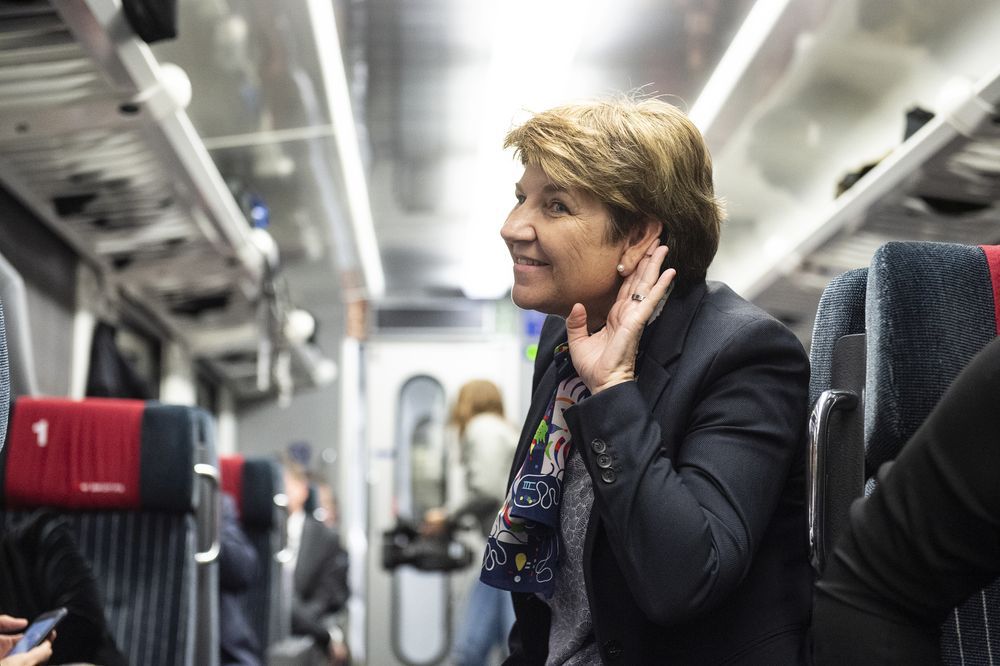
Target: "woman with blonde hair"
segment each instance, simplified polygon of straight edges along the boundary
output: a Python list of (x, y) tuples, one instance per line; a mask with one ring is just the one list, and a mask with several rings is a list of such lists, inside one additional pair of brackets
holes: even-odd
[(482, 581), (513, 593), (516, 621), (510, 637), (511, 664), (789, 664), (801, 662), (809, 619), (812, 577), (808, 559), (804, 486), (808, 360), (798, 340), (785, 326), (720, 283), (705, 280), (718, 245), (723, 213), (713, 193), (712, 163), (700, 132), (680, 110), (660, 100), (625, 98), (566, 105), (536, 114), (506, 136), (524, 168), (501, 233), (512, 259), (514, 304), (548, 314), (540, 336), (528, 414), (511, 470), (509, 491), (493, 525), (483, 563)]

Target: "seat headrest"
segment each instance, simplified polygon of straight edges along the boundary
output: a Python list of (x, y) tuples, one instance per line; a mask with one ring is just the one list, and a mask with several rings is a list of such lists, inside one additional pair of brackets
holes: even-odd
[(235, 498), (241, 523), (244, 527), (268, 529), (276, 525), (274, 496), (282, 491), (280, 468), (277, 462), (268, 458), (245, 458), (240, 455), (220, 456), (221, 482), (222, 490)]
[(815, 403), (821, 393), (831, 387), (831, 367), (834, 346), (837, 340), (846, 335), (865, 333), (865, 296), (868, 272), (868, 268), (859, 268), (844, 273), (834, 278), (825, 288), (818, 304), (810, 349), (811, 374), (809, 392), (811, 405)]
[(938, 402), (942, 394), (973, 356), (997, 335), (997, 304), (995, 294), (1000, 281), (1000, 248), (941, 243), (891, 242), (881, 247), (873, 257), (869, 273), (866, 304), (867, 352), (865, 411), (865, 433), (867, 468), (873, 472), (884, 462), (894, 457)]
[(238, 517), (242, 520), (243, 510), (242, 506), (243, 468), (245, 461), (244, 456), (237, 454), (230, 455), (219, 455), (220, 484), (222, 492), (231, 496), (235, 503)]
[(78, 509), (155, 510), (185, 512), (194, 510), (194, 470), (197, 427), (193, 408), (131, 400), (93, 398), (84, 400), (19, 398), (13, 405), (7, 447), (0, 459), (0, 480), (4, 505), (11, 507), (45, 506)]

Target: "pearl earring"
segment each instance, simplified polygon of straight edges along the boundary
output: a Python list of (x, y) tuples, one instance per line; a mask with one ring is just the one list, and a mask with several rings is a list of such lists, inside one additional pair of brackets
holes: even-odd
[(623, 274), (624, 276), (625, 268), (623, 264), (619, 263), (616, 268), (617, 268), (618, 273)]

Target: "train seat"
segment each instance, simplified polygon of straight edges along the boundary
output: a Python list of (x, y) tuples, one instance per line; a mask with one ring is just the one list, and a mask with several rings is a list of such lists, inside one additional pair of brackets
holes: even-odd
[(220, 458), (222, 490), (235, 498), (242, 528), (258, 554), (258, 574), (244, 597), (244, 609), (263, 649), (288, 637), (290, 630), (290, 608), (283, 589), (282, 566), (286, 543), (286, 511), (280, 467), (273, 459), (227, 455)]
[[(99, 399), (80, 400), (19, 398), (12, 406), (7, 439), (0, 461), (0, 495), (3, 501), (2, 522), (6, 527), (17, 523), (36, 507), (47, 507), (64, 516), (97, 578), (109, 629), (129, 663), (159, 666), (214, 663), (211, 655), (219, 652), (215, 644), (210, 655), (199, 652), (196, 625), (212, 620), (199, 606), (198, 568), (210, 562), (218, 552), (217, 539), (204, 551), (198, 551), (199, 527), (196, 517), (200, 507), (217, 503), (217, 471), (202, 461), (213, 444), (202, 436), (199, 409), (129, 400)], [(218, 523), (200, 529), (208, 535), (218, 535)], [(208, 510), (203, 517), (217, 521), (218, 514)]]
[[(873, 476), (881, 464), (895, 457), (968, 362), (1000, 332), (1000, 246), (969, 246), (952, 243), (888, 243), (877, 251), (870, 265), (866, 305), (866, 321), (868, 333), (865, 404), (866, 494), (874, 488)], [(947, 664), (972, 663), (978, 658), (1000, 653), (1000, 581), (996, 581), (957, 608), (942, 628), (942, 658)]]
[[(837, 381), (825, 380), (838, 372), (834, 355), (824, 356), (823, 346), (813, 353), (813, 362), (827, 365), (813, 368), (819, 382), (829, 381), (829, 388), (816, 385), (819, 394), (811, 423), (811, 434), (830, 440), (843, 436), (835, 431), (849, 420), (856, 432), (859, 417), (863, 425), (863, 494), (870, 494), (875, 488), (874, 476), (880, 466), (895, 457), (932, 410), (950, 384), (973, 356), (1000, 333), (1000, 246), (980, 246), (919, 242), (890, 242), (877, 250), (867, 271), (864, 311), (865, 331), (863, 382), (858, 382), (848, 373), (847, 388), (837, 386)], [(945, 664), (987, 663), (988, 654), (1000, 654), (1000, 589), (998, 580), (954, 610), (950, 619), (941, 627), (941, 657)], [(860, 464), (855, 456), (854, 462), (839, 463), (841, 471), (847, 469), (852, 478), (826, 481), (826, 487), (852, 488), (855, 497), (861, 494), (857, 477)], [(863, 397), (863, 405), (853, 405), (850, 398), (840, 399), (846, 415), (839, 426), (834, 417), (838, 410), (829, 403), (837, 389)], [(848, 455), (856, 456), (858, 446), (849, 444), (841, 448)], [(844, 492), (838, 499), (842, 512), (850, 495)], [(856, 321), (857, 304), (846, 316)], [(819, 536), (822, 543), (833, 543), (828, 534)], [(841, 323), (841, 330), (853, 329), (853, 324)], [(836, 339), (848, 342), (852, 335)]]

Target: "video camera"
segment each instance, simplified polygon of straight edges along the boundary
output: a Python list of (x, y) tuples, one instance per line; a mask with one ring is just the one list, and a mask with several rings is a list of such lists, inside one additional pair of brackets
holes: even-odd
[(470, 565), (473, 559), (471, 549), (464, 543), (454, 538), (455, 526), (450, 524), (442, 535), (429, 536), (421, 534), (415, 526), (401, 518), (392, 529), (383, 532), (382, 555), (382, 567), (387, 570), (392, 570), (401, 565), (410, 565), (419, 570), (445, 572), (464, 568)]

